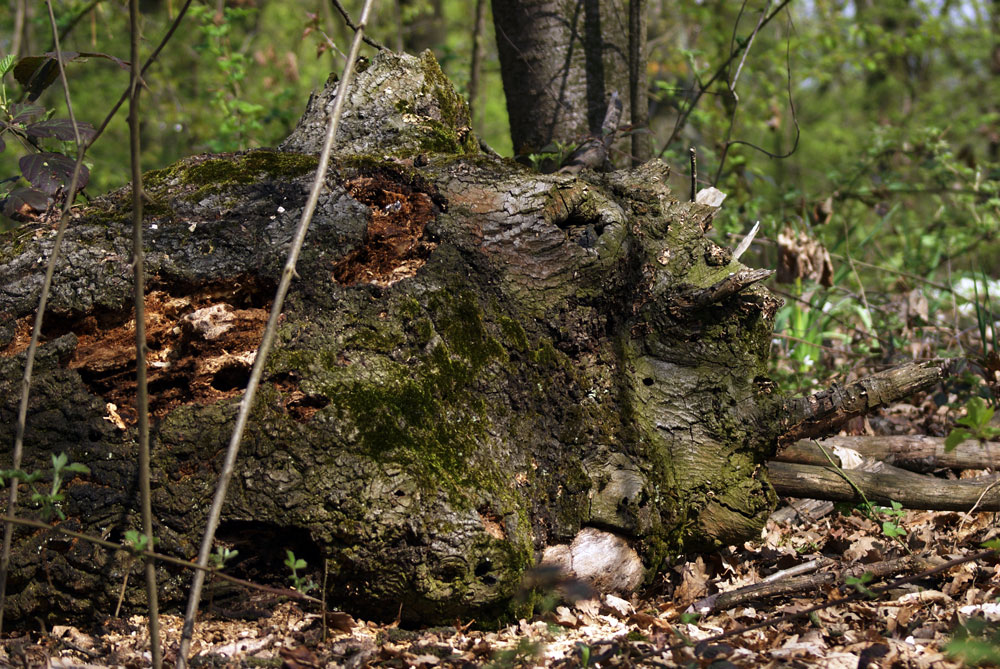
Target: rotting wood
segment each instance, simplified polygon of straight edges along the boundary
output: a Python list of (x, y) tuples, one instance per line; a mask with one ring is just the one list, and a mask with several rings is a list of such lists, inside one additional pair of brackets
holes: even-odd
[(973, 480), (952, 481), (914, 473), (887, 465), (879, 472), (865, 472), (857, 470), (837, 471), (833, 468), (771, 461), (767, 464), (770, 480), (778, 495), (856, 503), (864, 502), (857, 489), (861, 490), (869, 501), (887, 505), (893, 501), (898, 502), (905, 508), (950, 511), (969, 511), (975, 507), (978, 511), (1000, 511), (1000, 485), (991, 485), (998, 482), (997, 477), (983, 477)]

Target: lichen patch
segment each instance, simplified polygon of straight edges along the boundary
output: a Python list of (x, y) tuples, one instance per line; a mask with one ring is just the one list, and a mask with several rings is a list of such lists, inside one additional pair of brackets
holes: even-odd
[(349, 285), (365, 283), (387, 286), (414, 275), (422, 267), (437, 244), (426, 231), (426, 225), (436, 217), (433, 195), (387, 173), (377, 171), (371, 174), (363, 174), (344, 181), (344, 187), (353, 198), (369, 207), (368, 223), (364, 243), (338, 262), (332, 275), (338, 283)]

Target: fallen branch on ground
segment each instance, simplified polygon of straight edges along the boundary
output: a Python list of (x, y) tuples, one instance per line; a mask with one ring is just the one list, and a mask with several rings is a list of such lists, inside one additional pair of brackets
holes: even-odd
[(827, 465), (829, 461), (822, 451), (821, 446), (839, 461), (835, 449), (844, 448), (856, 451), (863, 457), (881, 461), (907, 470), (923, 472), (944, 468), (959, 470), (993, 468), (1000, 467), (1000, 443), (971, 440), (965, 441), (949, 452), (944, 449), (944, 438), (916, 435), (901, 435), (897, 436), (836, 436), (821, 440), (818, 445), (812, 440), (801, 440), (788, 445), (775, 456), (774, 461), (814, 465)]
[[(858, 503), (865, 501), (858, 492), (859, 489), (870, 501), (888, 505), (893, 501), (899, 502), (904, 508), (949, 511), (968, 511), (975, 508), (980, 511), (1000, 511), (1000, 485), (989, 485), (997, 481), (996, 477), (957, 481), (940, 479), (926, 475), (917, 474), (884, 464), (880, 472), (849, 470), (842, 473), (828, 467), (770, 461), (768, 465), (769, 478), (778, 495), (784, 496)], [(850, 482), (844, 478), (850, 476)]]
[[(845, 582), (848, 577), (858, 578), (869, 572), (876, 580), (904, 572), (913, 573), (943, 564), (943, 559), (932, 562), (916, 556), (907, 556), (869, 564), (855, 564), (844, 569), (800, 575), (787, 575), (781, 572), (784, 577), (775, 578), (727, 592), (715, 594), (695, 602), (692, 606), (693, 611), (704, 615), (715, 611), (728, 609), (773, 596), (815, 591), (821, 587)], [(827, 558), (821, 558), (805, 564), (817, 569), (831, 565), (834, 561)], [(798, 565), (795, 569), (801, 569), (804, 565)]]

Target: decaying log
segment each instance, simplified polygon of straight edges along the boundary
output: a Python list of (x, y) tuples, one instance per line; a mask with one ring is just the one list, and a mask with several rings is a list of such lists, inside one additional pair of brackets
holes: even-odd
[(920, 390), (928, 388), (942, 379), (950, 371), (953, 361), (938, 360), (906, 365), (875, 374), (842, 387), (836, 386), (807, 397), (790, 399), (784, 403), (781, 442), (788, 443), (804, 438), (828, 435), (844, 422), (874, 409), (908, 397)]
[(911, 472), (887, 465), (880, 472), (867, 472), (856, 470), (837, 471), (833, 468), (772, 461), (768, 463), (769, 477), (777, 493), (784, 496), (859, 503), (864, 501), (857, 489), (861, 490), (869, 501), (888, 506), (893, 501), (900, 503), (904, 508), (957, 511), (1000, 511), (1000, 479), (994, 476), (968, 480), (945, 480)]
[(806, 439), (797, 441), (781, 449), (772, 460), (824, 466), (830, 463), (823, 451), (825, 449), (839, 466), (843, 466), (834, 450), (840, 448), (853, 450), (865, 458), (879, 460), (906, 470), (921, 472), (943, 469), (965, 470), (970, 469), (1000, 468), (1000, 443), (967, 440), (948, 452), (944, 446), (944, 438), (918, 435), (895, 435), (891, 436), (833, 436), (817, 441)]
[[(681, 551), (730, 544), (759, 534), (776, 501), (763, 464), (775, 449), (779, 400), (766, 374), (777, 300), (756, 282), (767, 273), (746, 268), (704, 234), (717, 208), (676, 199), (667, 186), (668, 168), (657, 160), (624, 172), (540, 175), (480, 150), (464, 103), (429, 53), (420, 58), (382, 52), (351, 83), (326, 181), (251, 416), (217, 537), (240, 555), (227, 566), (241, 576), (283, 579), (286, 548), (307, 561), (314, 582), (329, 574), (327, 601), (364, 616), (430, 622), (472, 617), (489, 622), (526, 614), (531, 598), (516, 598), (523, 576), (551, 546), (580, 544), (594, 529), (612, 533), (639, 556), (644, 577)], [(222, 455), (286, 252), (313, 178), (337, 82), (331, 80), (309, 103), (300, 123), (279, 149), (192, 157), (146, 175), (145, 225), (155, 533), (167, 555), (194, 556)], [(91, 468), (65, 491), (66, 527), (117, 539), (136, 526), (134, 372), (128, 196), (119, 190), (80, 208), (58, 265), (29, 409), (25, 468), (44, 470), (59, 451)], [(134, 567), (128, 556), (20, 530), (16, 538), (7, 620), (83, 618), (113, 610), (124, 575)], [(26, 343), (52, 238), (49, 222), (39, 219), (0, 246), (0, 442), (10, 438)], [(167, 607), (183, 598), (188, 576), (167, 565), (159, 570), (161, 603)], [(125, 605), (142, 599), (131, 578)]]

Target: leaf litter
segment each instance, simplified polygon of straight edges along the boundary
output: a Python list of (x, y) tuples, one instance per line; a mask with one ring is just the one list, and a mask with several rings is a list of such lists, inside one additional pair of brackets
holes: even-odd
[[(356, 619), (344, 612), (327, 612), (325, 630), (320, 610), (267, 593), (248, 592), (252, 605), (242, 613), (216, 608), (204, 612), (196, 628), (191, 667), (284, 667), (292, 669), (327, 667), (732, 667), (963, 667), (945, 648), (962, 628), (1000, 630), (1000, 554), (962, 564), (919, 578), (926, 568), (981, 551), (981, 543), (1000, 537), (997, 513), (906, 511), (897, 524), (907, 532), (899, 543), (886, 535), (876, 519), (831, 512), (829, 505), (808, 507), (803, 500), (784, 500), (755, 541), (684, 559), (661, 571), (643, 594), (627, 599), (607, 594), (570, 603), (548, 596), (552, 608), (497, 630), (478, 629), (474, 621), (456, 621), (452, 626), (414, 629)], [(11, 636), (0, 644), (0, 666), (97, 667), (143, 667), (149, 664), (147, 622), (142, 615), (96, 621), (92, 629), (61, 625)], [(164, 666), (173, 667), (183, 618), (163, 614)], [(853, 594), (859, 598), (790, 619), (786, 617)], [(885, 591), (870, 599), (863, 594), (879, 588)], [(983, 472), (961, 472), (963, 479)]]

